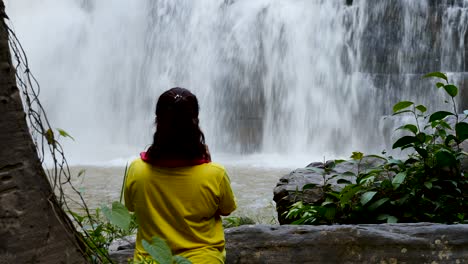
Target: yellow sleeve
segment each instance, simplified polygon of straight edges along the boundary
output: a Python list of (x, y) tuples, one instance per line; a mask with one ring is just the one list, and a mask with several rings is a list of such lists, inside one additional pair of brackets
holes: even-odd
[(237, 205), (235, 197), (231, 187), (230, 180), (226, 172), (224, 175), (221, 181), (220, 186), (220, 199), (218, 211), (220, 215), (225, 216), (226, 216), (233, 212), (237, 207)]
[(124, 199), (125, 205), (130, 212), (134, 212), (133, 198), (132, 191), (132, 186), (134, 182), (133, 179), (133, 161), (132, 163), (129, 167), (125, 176), (124, 191)]

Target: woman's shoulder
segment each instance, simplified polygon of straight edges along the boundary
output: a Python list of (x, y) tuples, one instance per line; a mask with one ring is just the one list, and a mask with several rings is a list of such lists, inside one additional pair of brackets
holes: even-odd
[(139, 157), (137, 158), (136, 158), (131, 161), (129, 166), (131, 167), (132, 166), (136, 166), (144, 164), (144, 161)]
[(222, 171), (225, 172), (225, 167), (222, 165), (218, 163), (214, 162), (208, 162), (210, 163), (206, 163), (206, 165), (216, 170)]
[(128, 166), (128, 170), (137, 171), (145, 168), (148, 167), (148, 164), (140, 158), (134, 158), (136, 159), (132, 160)]
[(226, 174), (226, 170), (224, 166), (218, 163), (214, 162), (210, 162), (208, 163), (202, 164), (201, 168), (202, 167), (205, 170), (213, 172), (213, 173), (222, 175)]

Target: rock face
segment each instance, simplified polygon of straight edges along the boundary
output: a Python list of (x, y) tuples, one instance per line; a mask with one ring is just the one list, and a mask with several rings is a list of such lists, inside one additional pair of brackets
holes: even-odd
[[(425, 223), (409, 224), (355, 225), (311, 226), (301, 226), (285, 225), (281, 226), (267, 225), (252, 225), (226, 229), (226, 236), (227, 264), (235, 264), (266, 263), (270, 264), (279, 263), (341, 263), (349, 264), (376, 263), (468, 263), (468, 225), (445, 225)], [(128, 263), (124, 260), (132, 257), (133, 251), (128, 249), (111, 254), (114, 259), (118, 256), (118, 263)]]
[[(310, 164), (305, 168), (300, 168), (293, 171), (289, 174), (282, 177), (278, 183), (274, 190), (274, 195), (273, 199), (276, 203), (276, 207), (278, 215), (279, 224), (290, 224), (292, 221), (285, 218), (285, 214), (290, 206), (296, 202), (301, 200), (307, 203), (312, 203), (321, 199), (323, 194), (321, 186), (328, 180), (325, 177), (312, 168), (318, 168), (322, 169), (332, 161), (327, 161), (325, 164), (321, 162), (315, 162)], [(349, 161), (347, 161), (336, 165), (329, 175), (332, 175), (337, 173), (341, 174), (348, 171), (355, 173), (357, 173), (357, 165)], [(365, 157), (361, 163), (360, 168), (364, 169), (378, 165), (379, 159)], [(327, 181), (336, 187), (334, 188), (341, 188), (336, 182), (340, 177), (339, 177)], [(307, 184), (314, 184), (318, 186), (303, 191), (303, 187)], [(346, 180), (355, 180), (351, 177), (347, 177)]]

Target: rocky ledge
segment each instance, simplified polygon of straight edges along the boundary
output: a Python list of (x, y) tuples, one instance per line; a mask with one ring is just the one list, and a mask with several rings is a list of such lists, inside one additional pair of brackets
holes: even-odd
[[(411, 224), (352, 225), (313, 226), (275, 225), (251, 225), (234, 228), (226, 229), (226, 239), (227, 259), (226, 263), (230, 264), (277, 263), (341, 263), (349, 264), (378, 263), (426, 263), (430, 264), (457, 263), (468, 263), (468, 225), (446, 225), (426, 223), (415, 223)], [(128, 245), (121, 245), (121, 250), (115, 250), (111, 256), (119, 263), (127, 263), (126, 259), (131, 258), (133, 253), (132, 244)]]

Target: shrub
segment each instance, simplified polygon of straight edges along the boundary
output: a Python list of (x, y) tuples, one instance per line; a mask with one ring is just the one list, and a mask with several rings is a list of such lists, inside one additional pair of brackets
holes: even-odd
[[(345, 223), (349, 224), (366, 223), (427, 222), (450, 223), (468, 223), (468, 179), (461, 167), (461, 162), (468, 154), (459, 147), (468, 137), (468, 123), (465, 122), (467, 113), (463, 116), (458, 115), (455, 98), (458, 93), (458, 87), (449, 83), (446, 74), (435, 72), (424, 76), (439, 78), (445, 82), (436, 82), (436, 87), (443, 90), (449, 97), (453, 111), (438, 111), (428, 115), (426, 107), (409, 101), (398, 102), (393, 108), (394, 115), (408, 114), (414, 118), (414, 123), (407, 123), (397, 129), (408, 133), (394, 142), (392, 148), (409, 151), (408, 157), (404, 160), (374, 155), (366, 156), (359, 152), (354, 152), (350, 159), (357, 167), (357, 172), (334, 173), (333, 168), (343, 160), (337, 160), (327, 163), (324, 169), (316, 168), (313, 169), (322, 174), (325, 180), (322, 199), (312, 204), (306, 204), (301, 201), (294, 204), (287, 213), (286, 218), (295, 220), (292, 224), (324, 224)], [(380, 160), (377, 165), (363, 170), (359, 168), (367, 157)], [(341, 178), (337, 182), (342, 188), (331, 188), (330, 180), (337, 177)], [(317, 187), (307, 184), (304, 189)]]
[(134, 214), (129, 213), (126, 207), (119, 202), (114, 202), (111, 209), (105, 206), (96, 209), (94, 214), (84, 214), (83, 216), (75, 212), (70, 212), (81, 229), (78, 230), (85, 235), (82, 237), (90, 250), (89, 255), (94, 256), (90, 260), (91, 263), (111, 262), (108, 251), (110, 245), (114, 240), (124, 238), (135, 233), (138, 225)]

